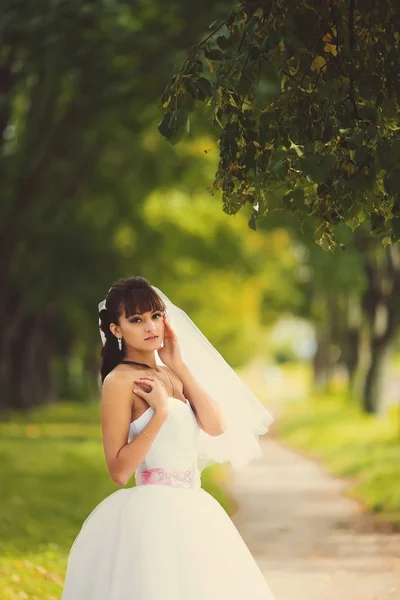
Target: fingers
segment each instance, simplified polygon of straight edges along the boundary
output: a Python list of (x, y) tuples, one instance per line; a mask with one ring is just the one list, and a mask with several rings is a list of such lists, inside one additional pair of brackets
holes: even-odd
[(144, 396), (142, 395), (147, 394), (144, 390), (143, 390), (139, 388), (133, 388), (133, 390), (132, 391), (138, 396), (143, 398)]
[(138, 383), (151, 381), (152, 382), (157, 384), (158, 383), (163, 386), (165, 385), (158, 379), (153, 377), (140, 377), (139, 379), (135, 379), (134, 382), (138, 382)]
[(164, 313), (164, 325), (165, 325), (171, 329), (171, 326), (167, 316)]
[(162, 386), (163, 387), (165, 387), (163, 383), (157, 379), (156, 378), (146, 377), (142, 377), (134, 380), (134, 383), (145, 383), (148, 385), (154, 384), (156, 385), (158, 384)]
[[(154, 382), (153, 381), (150, 377), (145, 377), (147, 378), (142, 378), (133, 380), (134, 384), (139, 387), (133, 387), (133, 392), (139, 396), (143, 398), (144, 398), (153, 391), (154, 386)], [(146, 389), (147, 388), (146, 390), (139, 386), (143, 385)]]
[(173, 328), (167, 318), (166, 316), (164, 320), (165, 332), (164, 336), (165, 335), (170, 338), (175, 338), (176, 336), (175, 330)]

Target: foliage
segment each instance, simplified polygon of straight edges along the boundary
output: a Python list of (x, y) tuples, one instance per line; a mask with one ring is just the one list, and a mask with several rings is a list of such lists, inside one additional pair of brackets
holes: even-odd
[[(136, 270), (151, 246), (153, 232), (141, 216), (142, 200), (160, 183), (172, 187), (193, 157), (175, 155), (162, 138), (157, 152), (145, 143), (144, 134), (156, 122), (157, 102), (165, 81), (165, 73), (171, 70), (179, 48), (186, 47), (189, 39), (203, 30), (210, 15), (218, 15), (211, 2), (189, 9), (186, 2), (172, 0), (167, 9), (160, 0), (143, 3), (45, 0), (39, 3), (3, 3), (0, 27), (0, 170), (2, 174), (0, 217), (0, 275), (4, 292), (0, 299), (0, 325), (2, 332), (0, 359), (1, 407), (9, 405), (23, 409), (56, 398), (60, 390), (54, 382), (69, 379), (63, 373), (71, 356), (77, 357), (92, 380), (98, 365), (94, 350), (99, 341), (96, 321), (93, 317), (99, 297), (119, 275)], [(124, 234), (127, 229), (129, 237), (128, 250)], [(221, 2), (218, 10), (227, 8)]]
[(301, 224), (311, 218), (314, 224), (315, 240), (325, 249), (336, 248), (335, 226), (344, 222), (353, 232), (363, 221), (367, 222), (371, 234), (379, 238), (384, 245), (400, 239), (400, 131), (398, 116), (400, 87), (398, 23), (400, 19), (400, 6), (393, 0), (370, 0), (357, 4), (353, 1), (333, 0), (315, 3), (286, 0), (249, 2), (232, 11), (227, 18), (210, 25), (211, 33), (190, 48), (187, 58), (168, 84), (161, 99), (165, 115), (159, 126), (160, 133), (175, 144), (190, 128), (190, 111), (203, 102), (214, 127), (219, 127), (220, 160), (211, 191), (222, 190), (223, 210), (234, 215), (248, 202), (253, 207), (249, 226), (255, 228), (257, 223), (276, 211), (295, 213)]
[[(158, 190), (150, 195), (144, 206), (144, 215), (155, 231), (155, 251), (158, 247), (157, 237), (162, 240), (157, 267), (159, 284), (170, 297), (187, 311), (195, 322), (230, 364), (235, 367), (244, 364), (254, 356), (265, 351), (265, 330), (284, 308), (288, 310), (293, 309), (302, 302), (297, 291), (298, 281), (295, 271), (297, 260), (292, 250), (291, 236), (281, 227), (265, 234), (258, 230), (249, 237), (245, 212), (228, 221), (223, 213), (216, 204), (206, 202), (203, 194), (189, 196), (182, 191), (175, 190), (169, 197), (169, 202), (165, 203), (165, 195)], [(149, 257), (147, 266), (150, 271), (153, 267)]]

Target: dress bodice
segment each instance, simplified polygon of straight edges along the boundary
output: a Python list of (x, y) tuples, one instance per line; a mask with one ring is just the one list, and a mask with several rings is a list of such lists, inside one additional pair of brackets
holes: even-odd
[[(198, 454), (199, 426), (194, 412), (188, 400), (184, 402), (174, 397), (168, 397), (169, 407), (168, 417), (161, 427), (146, 456), (135, 472), (136, 483), (167, 483), (168, 477), (171, 486), (200, 488), (200, 474), (197, 463)], [(129, 430), (128, 442), (135, 438), (149, 422), (155, 411), (151, 406), (138, 418), (131, 422)]]

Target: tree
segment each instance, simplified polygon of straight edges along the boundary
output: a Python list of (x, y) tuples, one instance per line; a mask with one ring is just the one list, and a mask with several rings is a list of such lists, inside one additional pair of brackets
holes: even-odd
[(366, 377), (362, 379), (361, 392), (364, 410), (372, 414), (378, 410), (381, 386), (381, 378), (384, 366), (400, 326), (400, 309), (399, 305), (400, 289), (400, 249), (399, 244), (386, 247), (384, 251), (375, 248), (370, 239), (360, 235), (357, 239), (357, 245), (363, 257), (363, 268), (367, 283), (362, 299), (363, 314), (365, 318), (363, 323), (364, 343), (367, 348), (365, 364)]
[[(39, 3), (3, 2), (0, 24), (0, 170), (2, 177), (0, 212), (0, 272), (3, 292), (0, 299), (0, 380), (1, 390), (0, 407), (28, 408), (55, 398), (54, 362), (64, 364), (83, 335), (90, 329), (87, 316), (95, 309), (99, 289), (104, 289), (116, 272), (125, 265), (124, 252), (115, 241), (123, 222), (130, 218), (146, 235), (146, 225), (140, 214), (140, 200), (162, 179), (165, 186), (186, 163), (166, 148), (160, 158), (145, 150), (141, 134), (157, 112), (157, 100), (164, 86), (165, 72), (171, 69), (178, 51), (203, 29), (210, 13), (218, 15), (211, 1), (202, 3), (197, 12), (185, 2), (172, 2), (167, 6), (158, 0), (132, 5), (123, 1), (100, 3), (94, 0), (46, 1)], [(217, 9), (227, 10), (222, 2)]]
[(219, 128), (219, 164), (211, 191), (222, 190), (223, 210), (234, 215), (247, 203), (252, 204), (251, 228), (275, 211), (291, 211), (303, 224), (306, 219), (314, 221), (315, 241), (325, 249), (336, 248), (335, 227), (343, 222), (354, 231), (365, 220), (371, 233), (385, 245), (400, 240), (400, 129), (398, 121), (400, 82), (398, 24), (400, 20), (400, 4), (394, 0), (366, 0), (356, 4), (355, 0), (329, 0), (299, 3), (294, 0), (249, 0), (230, 12), (227, 18), (210, 24), (211, 32), (190, 48), (187, 57), (166, 88), (161, 100), (165, 114), (158, 128), (163, 136), (175, 143), (189, 130), (190, 112), (202, 102), (213, 125)]

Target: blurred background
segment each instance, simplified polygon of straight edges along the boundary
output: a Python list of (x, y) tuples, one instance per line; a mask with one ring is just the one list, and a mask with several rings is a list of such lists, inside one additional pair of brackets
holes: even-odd
[[(392, 292), (400, 277), (398, 246), (383, 247), (362, 228), (337, 230), (347, 250), (330, 253), (315, 244), (312, 228), (301, 231), (291, 215), (276, 215), (253, 231), (248, 224), (250, 213), (246, 208), (233, 217), (223, 212), (219, 196), (208, 193), (219, 157), (213, 127), (201, 110), (192, 119), (192, 133), (177, 145), (168, 144), (157, 129), (161, 116), (160, 97), (177, 64), (183, 60), (190, 45), (232, 6), (229, 2), (140, 1), (136, 3), (69, 1), (4, 4), (2, 9), (0, 77), (0, 140), (2, 183), (0, 212), (2, 272), (0, 366), (0, 594), (1, 598), (59, 599), (69, 548), (82, 523), (93, 507), (116, 488), (106, 472), (100, 437), (100, 348), (97, 307), (116, 278), (143, 275), (183, 308), (277, 418), (270, 435), (320, 458), (332, 473), (354, 479), (353, 493), (372, 511), (400, 527), (400, 369), (399, 300)], [(224, 484), (227, 472), (221, 466), (203, 471), (203, 484), (231, 515), (236, 503)]]

